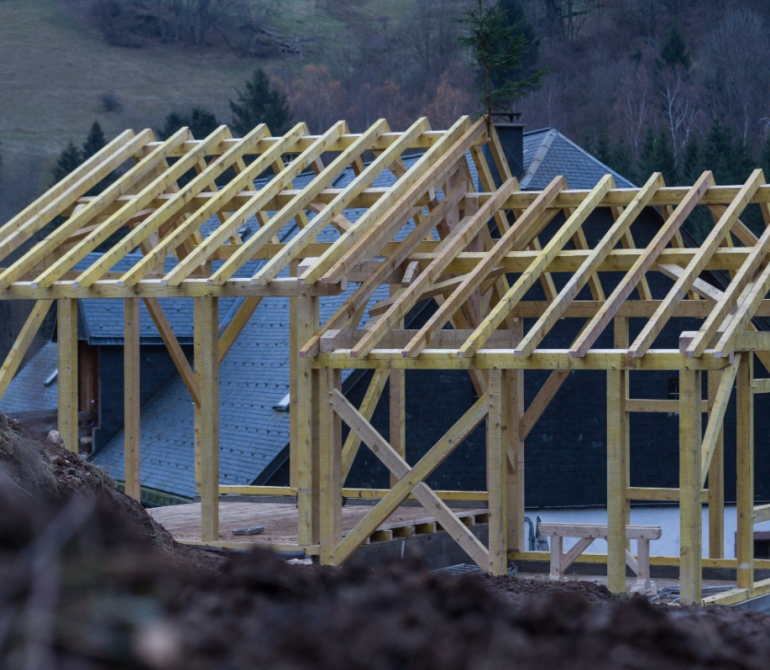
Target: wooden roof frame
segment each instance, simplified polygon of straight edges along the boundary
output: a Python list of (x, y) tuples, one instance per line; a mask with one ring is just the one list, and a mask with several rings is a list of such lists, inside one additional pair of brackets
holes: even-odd
[[(753, 393), (770, 392), (768, 380), (753, 380), (754, 352), (770, 369), (770, 332), (758, 332), (752, 319), (770, 315), (770, 187), (759, 169), (742, 185), (717, 186), (708, 170), (690, 187), (667, 187), (656, 173), (640, 188), (617, 188), (608, 174), (590, 190), (573, 189), (559, 176), (540, 192), (521, 191), (492, 125), (463, 116), (449, 130), (435, 131), (421, 118), (404, 132), (391, 132), (385, 119), (356, 134), (342, 121), (316, 136), (302, 122), (277, 138), (262, 124), (238, 140), (225, 125), (198, 140), (185, 127), (162, 142), (149, 130), (124, 132), (0, 229), (0, 300), (30, 299), (38, 301), (0, 371), (0, 394), (5, 391), (54, 300), (58, 300), (59, 428), (67, 447), (77, 450), (77, 300), (118, 298), (125, 300), (126, 491), (139, 498), (139, 299), (145, 303), (194, 401), (196, 416), (196, 476), (202, 499), (202, 542), (219, 543), (217, 500), (222, 492), (256, 493), (266, 488), (218, 486), (218, 366), (263, 298), (290, 298), (291, 484), (282, 492), (298, 496), (298, 544), (330, 565), (341, 562), (410, 494), (417, 496), (484, 570), (503, 575), (509, 558), (523, 557), (523, 441), (573, 370), (606, 370), (608, 431), (608, 580), (611, 591), (625, 590), (625, 530), (629, 500), (680, 500), (682, 524), (680, 565), (683, 604), (701, 601), (701, 489), (708, 480), (712, 558), (722, 561), (723, 421), (734, 383), (738, 389), (738, 546), (737, 589), (713, 601), (736, 602), (770, 591), (770, 581), (753, 583), (753, 521), (770, 518), (770, 510), (753, 508)], [(414, 467), (405, 462), (405, 369), (469, 369), (479, 399)], [(487, 422), (487, 470), (490, 540), (485, 548), (446, 506), (444, 499), (481, 493), (432, 491), (424, 481), (481, 421)], [(680, 489), (634, 489), (628, 480), (628, 415), (635, 410), (680, 413)], [(376, 453), (393, 475), (389, 491), (354, 492), (341, 488), (362, 442)], [(195, 368), (190, 367), (157, 299), (186, 296), (195, 302)], [(680, 396), (677, 400), (631, 399), (628, 391), (630, 370), (671, 370), (679, 372)], [(340, 535), (341, 494), (383, 497), (346, 539)], [(716, 225), (699, 247), (684, 247), (680, 229), (697, 205), (709, 207)], [(376, 369), (360, 411), (341, 396), (341, 369)], [(653, 348), (658, 335), (675, 316), (703, 319), (700, 330), (681, 334), (678, 349)], [(660, 207), (664, 221), (648, 246), (636, 249), (632, 230), (643, 209)], [(560, 350), (540, 347), (560, 319), (587, 320), (573, 344)], [(368, 422), (387, 381), (390, 387), (391, 435), (388, 442)], [(609, 209), (615, 221), (592, 249), (581, 226), (600, 208)], [(421, 329), (405, 330), (404, 319), (417, 302), (434, 297), (440, 307)], [(529, 408), (524, 408), (523, 373), (527, 368), (552, 371)], [(219, 336), (217, 297), (246, 298), (224, 333)], [(359, 285), (323, 325), (319, 320), (319, 300), (345, 291), (349, 282)], [(739, 219), (751, 203), (759, 204), (767, 227), (758, 238)], [(656, 271), (673, 279), (674, 285), (663, 299), (653, 299), (646, 277)], [(719, 289), (700, 276), (707, 271), (726, 271), (730, 284)], [(625, 274), (608, 297), (601, 281), (605, 271)], [(143, 257), (126, 272), (113, 268), (137, 247)], [(648, 320), (636, 341), (629, 341), (629, 317)], [(565, 221), (541, 244), (544, 228), (562, 211)], [(255, 216), (259, 229), (243, 241), (237, 230)], [(593, 346), (612, 321), (613, 348)], [(356, 176), (344, 188), (335, 188), (335, 179), (350, 167)], [(397, 179), (387, 188), (372, 186), (387, 168)], [(294, 180), (309, 168), (315, 174), (302, 189), (294, 189)], [(318, 234), (331, 227), (339, 232), (334, 242), (318, 242)], [(381, 286), (389, 286), (389, 297), (372, 306), (369, 302)], [(708, 373), (709, 401), (701, 399), (701, 374)], [(277, 235), (295, 223), (299, 230), (285, 243)], [(344, 214), (352, 207), (366, 210), (354, 224)], [(353, 430), (342, 446), (340, 424), (343, 418)], [(528, 299), (539, 281), (547, 300)], [(481, 189), (471, 182), (468, 155), (476, 168)], [(699, 423), (705, 405), (709, 420), (704, 437)], [(570, 274), (560, 290), (551, 273)], [(255, 260), (266, 261), (253, 275), (246, 265)], [(421, 152), (407, 169), (405, 153)], [(575, 300), (586, 285), (592, 300)], [(202, 228), (215, 215), (219, 222), (212, 231)], [(179, 178), (193, 170), (197, 175), (185, 184)], [(358, 327), (368, 308), (370, 319), (365, 328)], [(376, 157), (366, 166), (361, 159), (368, 152)]]

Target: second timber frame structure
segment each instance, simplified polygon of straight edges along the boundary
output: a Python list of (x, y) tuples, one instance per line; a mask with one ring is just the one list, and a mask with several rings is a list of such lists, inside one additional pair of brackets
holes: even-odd
[[(424, 118), (403, 132), (391, 132), (383, 119), (356, 135), (342, 121), (316, 137), (301, 123), (277, 138), (263, 124), (239, 140), (224, 125), (200, 141), (185, 128), (161, 143), (148, 131), (124, 133), (0, 229), (0, 257), (15, 256), (0, 271), (0, 298), (38, 301), (0, 372), (0, 393), (5, 391), (53, 301), (58, 302), (59, 430), (68, 448), (78, 450), (77, 301), (84, 298), (125, 300), (125, 425), (126, 491), (138, 498), (140, 437), (138, 300), (144, 300), (196, 406), (196, 475), (202, 499), (201, 542), (219, 544), (218, 499), (223, 493), (297, 495), (299, 546), (332, 566), (345, 561), (410, 495), (419, 500), (480, 566), (492, 574), (505, 574), (509, 558), (543, 558), (524, 550), (524, 439), (571, 371), (607, 370), (608, 583), (613, 592), (625, 592), (626, 527), (631, 500), (679, 500), (681, 512), (681, 551), (668, 562), (679, 565), (683, 603), (701, 602), (701, 568), (707, 563), (737, 569), (738, 589), (706, 600), (728, 604), (770, 592), (770, 580), (754, 583), (753, 523), (770, 518), (770, 507), (753, 507), (753, 393), (770, 391), (770, 380), (754, 379), (753, 356), (770, 361), (770, 333), (756, 331), (752, 318), (770, 315), (770, 226), (757, 238), (739, 219), (749, 203), (759, 204), (766, 223), (770, 221), (770, 189), (759, 169), (741, 186), (717, 186), (708, 171), (690, 188), (667, 187), (656, 173), (639, 189), (617, 189), (608, 174), (591, 190), (572, 190), (561, 176), (540, 192), (521, 191), (507, 164), (496, 133), (486, 120), (463, 117), (447, 131), (432, 131)], [(262, 299), (291, 298), (291, 431), (289, 488), (218, 485), (218, 365)], [(479, 399), (415, 465), (405, 462), (405, 369), (467, 369)], [(656, 410), (680, 416), (680, 488), (642, 489), (629, 486), (629, 412)], [(482, 421), (487, 423), (487, 492), (436, 492), (424, 481)], [(737, 382), (738, 525), (737, 560), (723, 559), (723, 418)], [(163, 297), (188, 297), (195, 301), (195, 366), (191, 369), (157, 301)], [(342, 488), (361, 443), (373, 451), (392, 473), (390, 489), (354, 491)], [(649, 370), (679, 371), (679, 400), (629, 399), (629, 374)], [(445, 504), (452, 499), (487, 500), (489, 511), (489, 544), (485, 547)], [(700, 247), (684, 247), (680, 229), (697, 204), (708, 206), (716, 223)], [(362, 408), (355, 408), (341, 392), (341, 370), (354, 368), (375, 370)], [(341, 536), (342, 494), (381, 499), (351, 532)], [(659, 207), (664, 221), (646, 248), (634, 248), (632, 225), (645, 207)], [(703, 319), (700, 330), (681, 334), (679, 349), (653, 349), (656, 338), (672, 318)], [(565, 318), (586, 322), (569, 349), (542, 349), (543, 340)], [(580, 228), (596, 208), (610, 208), (614, 222), (593, 248)], [(377, 432), (369, 421), (387, 380), (390, 384), (390, 442)], [(417, 303), (433, 297), (440, 306), (422, 328), (405, 331), (404, 318)], [(523, 374), (532, 369), (553, 371), (529, 407), (524, 407)], [(245, 296), (241, 309), (220, 337), (217, 298)], [(646, 276), (660, 271), (675, 281), (665, 298), (653, 299)], [(709, 503), (710, 559), (702, 559), (701, 503)], [(350, 292), (330, 319), (320, 323), (320, 300)], [(722, 291), (700, 278), (705, 271), (726, 271), (730, 283)], [(138, 247), (144, 257), (127, 272), (112, 272), (115, 265)], [(351, 165), (356, 176), (344, 189), (332, 188), (335, 177)], [(130, 168), (95, 195), (87, 194), (126, 162)], [(373, 181), (386, 169), (398, 177), (392, 187), (376, 188)], [(594, 348), (598, 338), (612, 323), (614, 348)], [(316, 174), (302, 190), (293, 190), (293, 179), (309, 168)], [(261, 227), (243, 241), (238, 230), (255, 215)], [(702, 375), (708, 375), (707, 424), (703, 430)], [(317, 242), (318, 234), (331, 226), (339, 232), (334, 242)], [(560, 212), (565, 220), (547, 240), (542, 233)], [(276, 235), (296, 221), (299, 231), (282, 244)], [(631, 342), (630, 318), (646, 320), (640, 334)], [(424, 153), (407, 171), (401, 156), (418, 150)], [(389, 286), (390, 298), (370, 304), (380, 286)], [(344, 214), (351, 207), (366, 210), (354, 224)], [(467, 156), (474, 162), (482, 191), (472, 183)], [(534, 284), (540, 283), (548, 300), (531, 299)], [(258, 191), (253, 181), (269, 169), (273, 174)], [(341, 422), (352, 429), (343, 446)], [(198, 175), (185, 183), (179, 180), (193, 169)], [(576, 299), (587, 285), (592, 299)], [(552, 273), (568, 274), (558, 287)], [(89, 253), (108, 247), (94, 262)], [(358, 328), (367, 310), (372, 319)]]

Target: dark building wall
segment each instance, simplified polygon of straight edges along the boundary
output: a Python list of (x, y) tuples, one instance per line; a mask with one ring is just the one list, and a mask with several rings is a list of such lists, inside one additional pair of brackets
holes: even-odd
[[(99, 346), (100, 419), (99, 428), (94, 431), (94, 452), (101, 450), (124, 426), (123, 358), (123, 346)], [(141, 394), (141, 404), (144, 405), (176, 372), (176, 368), (164, 345), (142, 345), (141, 350), (141, 367), (140, 372)], [(182, 346), (188, 360), (192, 360), (192, 346)]]
[[(573, 371), (528, 437), (525, 448), (526, 506), (586, 506), (606, 504), (606, 374), (601, 371)], [(475, 401), (474, 390), (467, 372), (430, 370), (406, 372), (406, 433), (408, 462), (414, 464)], [(679, 473), (678, 414), (636, 414), (631, 415), (631, 485), (653, 487), (678, 487)], [(434, 488), (485, 490), (485, 427), (483, 423), (427, 481)], [(755, 396), (755, 455), (757, 500), (770, 500), (770, 396)], [(352, 487), (384, 487), (389, 482), (386, 470), (363, 444), (346, 483)], [(677, 371), (633, 372), (631, 376), (631, 398), (668, 399), (670, 379), (679, 380)], [(727, 501), (735, 500), (735, 392), (725, 418), (725, 469)], [(577, 318), (561, 320), (540, 346), (544, 348), (568, 348), (585, 322)], [(672, 319), (656, 341), (654, 348), (677, 348), (680, 332), (698, 329), (703, 322), (691, 319)], [(633, 229), (637, 246), (649, 244), (661, 221), (655, 212), (647, 211)], [(608, 211), (591, 216), (584, 229), (592, 247), (612, 222)], [(550, 373), (546, 371), (525, 371), (525, 402), (528, 407)], [(373, 416), (372, 423), (385, 438), (389, 437), (387, 388)], [(345, 391), (352, 402), (360, 406), (372, 373), (366, 373)], [(648, 277), (654, 298), (662, 299), (674, 283), (656, 272)], [(623, 275), (602, 274), (603, 289), (608, 296)], [(594, 346), (598, 348), (611, 348), (614, 340), (611, 325)], [(436, 308), (433, 302), (408, 327), (419, 328)], [(630, 334), (632, 342), (647, 320), (630, 319)], [(545, 296), (539, 284), (532, 289), (527, 300), (545, 300)], [(559, 216), (542, 237), (546, 240), (563, 220)], [(554, 274), (557, 289), (563, 286), (568, 276)], [(586, 287), (577, 299), (592, 299)], [(757, 361), (756, 376), (768, 375)], [(706, 398), (707, 381), (704, 373), (703, 390)], [(527, 320), (527, 329), (535, 322)]]

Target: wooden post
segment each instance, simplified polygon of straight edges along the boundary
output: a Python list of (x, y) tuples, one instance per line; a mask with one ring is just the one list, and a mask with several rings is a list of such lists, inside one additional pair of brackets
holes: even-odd
[(701, 477), (702, 405), (701, 372), (697, 370), (680, 370), (679, 376), (680, 434), (680, 567), (681, 602), (685, 605), (700, 604), (702, 587), (702, 524)]
[(342, 538), (341, 525), (342, 488), (341, 475), (341, 420), (334, 410), (331, 403), (333, 389), (341, 390), (341, 370), (333, 369), (320, 370), (319, 409), (320, 437), (319, 441), (320, 507), (320, 539), (321, 563), (325, 565), (334, 565), (333, 551)]
[(742, 353), (737, 376), (737, 549), (736, 553), (737, 563), (737, 587), (742, 588), (754, 588), (754, 531), (753, 527), (754, 501), (754, 410), (752, 386), (753, 382), (753, 353)]
[(58, 430), (63, 441), (68, 450), (75, 453), (79, 452), (78, 415), (78, 301), (73, 299), (57, 299), (58, 390)]
[(627, 370), (608, 370), (607, 375), (607, 482), (608, 548), (607, 561), (608, 587), (611, 592), (618, 594), (626, 592), (626, 514), (627, 492), (626, 488), (627, 468), (627, 416), (626, 407)]
[(219, 482), (219, 432), (218, 361), (218, 299), (214, 297), (195, 298), (195, 326), (196, 356), (195, 367), (198, 374), (201, 391), (201, 407), (199, 423), (199, 432), (201, 467), (201, 541), (215, 541), (219, 539), (219, 518), (218, 514)]
[[(394, 450), (405, 459), (406, 455), (405, 406), (405, 370), (390, 370), (389, 375), (389, 402), (390, 422), (389, 441)], [(390, 296), (394, 297), (398, 291), (396, 286), (390, 285)], [(391, 472), (390, 479), (391, 486), (395, 485), (398, 480)], [(403, 319), (398, 327), (403, 328)]]
[(125, 493), (136, 500), (141, 500), (140, 451), (140, 414), (141, 410), (140, 389), (140, 315), (138, 298), (129, 298), (124, 300), (124, 451)]
[[(709, 469), (708, 482), (709, 541), (709, 558), (724, 558), (724, 432), (723, 427), (719, 433)], [(709, 413), (710, 419), (722, 372), (716, 370), (708, 371), (708, 391)]]
[(507, 433), (505, 423), (507, 413), (503, 410), (509, 399), (506, 397), (502, 371), (498, 369), (489, 370), (488, 381), (487, 454), (487, 476), (489, 527), (489, 573), (494, 576), (507, 575), (507, 533), (508, 529), (506, 495), (507, 491), (506, 482), (508, 466), (507, 461), (508, 453), (506, 441)]
[[(625, 416), (625, 434), (623, 438), (625, 454), (624, 456), (625, 462), (624, 520), (625, 525), (629, 525), (631, 520), (630, 516), (631, 502), (627, 494), (630, 487), (630, 471), (631, 467), (630, 456), (630, 418), (628, 413), (624, 408)], [(629, 319), (625, 317), (615, 317), (613, 320), (614, 342), (614, 348), (627, 350), (630, 342), (629, 327)], [(626, 399), (630, 398), (630, 371), (626, 371), (623, 392)], [(629, 551), (631, 547), (630, 540), (626, 540), (626, 547)]]
[[(508, 452), (506, 484), (507, 496), (507, 545), (509, 551), (525, 551), (529, 549), (526, 540), (524, 519), (525, 515), (525, 442), (522, 436), (521, 423), (525, 413), (524, 380), (524, 370), (507, 370), (502, 373), (506, 396), (503, 406), (506, 413), (506, 443)], [(523, 319), (515, 319), (515, 342), (519, 342), (523, 336)]]
[[(194, 463), (196, 489), (199, 494), (202, 481), (201, 470), (201, 406), (193, 402), (194, 422)], [(200, 346), (199, 338), (194, 336), (193, 350), (193, 358), (194, 372), (198, 385), (201, 390), (201, 376), (198, 363), (201, 359)], [(195, 320), (194, 328), (197, 323)], [(202, 395), (201, 391), (198, 395)]]
[[(318, 438), (317, 428), (318, 416), (318, 386), (320, 371), (313, 371), (313, 358), (298, 358), (297, 363), (297, 394), (290, 398), (290, 410), (296, 417), (297, 444), (294, 450), (297, 458), (297, 466), (298, 542), (301, 547), (319, 543), (318, 456), (316, 447)], [(319, 329), (319, 298), (301, 295), (295, 298), (297, 313), (296, 317), (298, 345), (300, 349)]]
[[(297, 470), (298, 462), (297, 450), (299, 442), (298, 425), (299, 413), (293, 410), (293, 405), (298, 393), (298, 377), (299, 361), (298, 352), (300, 347), (298, 333), (301, 328), (298, 311), (298, 297), (289, 297), (289, 358), (290, 380), (289, 386), (290, 412), (289, 475), (289, 485), (296, 488), (298, 484)], [(298, 261), (291, 261), (290, 266), (290, 276), (297, 277)]]

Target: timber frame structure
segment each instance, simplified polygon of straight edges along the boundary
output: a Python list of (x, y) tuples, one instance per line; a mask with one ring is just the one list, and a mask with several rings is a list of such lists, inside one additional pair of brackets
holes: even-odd
[[(200, 141), (185, 128), (160, 143), (150, 130), (125, 132), (0, 229), (0, 299), (37, 301), (0, 373), (0, 393), (4, 392), (54, 300), (58, 309), (59, 429), (67, 447), (77, 451), (77, 300), (118, 298), (125, 301), (125, 452), (127, 493), (140, 497), (139, 300), (144, 300), (192, 397), (196, 419), (196, 476), (202, 500), (201, 542), (219, 545), (218, 498), (226, 493), (297, 495), (299, 546), (326, 564), (340, 565), (409, 495), (417, 498), (480, 566), (493, 574), (505, 574), (509, 558), (548, 558), (524, 550), (524, 445), (527, 435), (571, 371), (606, 370), (608, 552), (606, 558), (610, 590), (625, 592), (626, 530), (631, 500), (679, 500), (681, 512), (681, 555), (660, 561), (680, 566), (682, 603), (700, 602), (703, 565), (736, 568), (738, 589), (706, 600), (730, 604), (770, 591), (770, 580), (754, 583), (753, 523), (770, 518), (770, 507), (753, 507), (753, 393), (770, 392), (770, 379), (754, 379), (753, 356), (770, 362), (770, 333), (756, 331), (752, 318), (770, 315), (770, 226), (757, 238), (739, 219), (748, 204), (757, 203), (770, 223), (770, 187), (759, 169), (741, 186), (717, 186), (708, 171), (690, 188), (666, 187), (657, 173), (641, 188), (617, 189), (608, 174), (591, 190), (572, 190), (561, 176), (540, 192), (520, 191), (493, 128), (464, 116), (447, 131), (432, 131), (424, 118), (403, 132), (391, 132), (383, 119), (356, 135), (341, 121), (321, 135), (311, 135), (304, 123), (275, 138), (263, 124), (239, 140), (224, 125)], [(218, 485), (218, 366), (261, 300), (289, 296), (291, 307), (291, 471), (289, 488)], [(405, 462), (405, 369), (467, 369), (479, 399), (415, 465)], [(680, 413), (680, 488), (642, 489), (629, 486), (629, 414), (642, 410)], [(482, 421), (487, 435), (487, 492), (433, 491), (424, 481)], [(723, 418), (737, 382), (738, 524), (737, 560), (723, 559)], [(190, 367), (156, 299), (185, 296), (195, 302), (195, 366)], [(392, 473), (390, 489), (354, 491), (342, 487), (361, 443), (375, 453)], [(649, 370), (679, 371), (679, 400), (629, 399), (629, 374)], [(453, 499), (486, 500), (489, 508), (489, 544), (485, 547), (445, 504)], [(709, 207), (716, 224), (700, 247), (684, 247), (680, 227), (698, 204)], [(354, 407), (341, 392), (342, 369), (371, 368), (375, 370), (362, 407)], [(341, 536), (342, 494), (380, 500), (351, 533)], [(646, 248), (634, 247), (632, 224), (646, 206), (660, 208), (664, 223)], [(681, 333), (680, 349), (654, 349), (655, 340), (671, 318), (702, 318), (701, 330)], [(586, 322), (569, 349), (542, 349), (543, 339), (565, 318)], [(580, 227), (596, 208), (610, 208), (615, 221), (593, 248)], [(368, 422), (389, 379), (391, 429), (389, 442)], [(404, 318), (414, 305), (434, 297), (440, 307), (420, 330), (404, 330)], [(240, 295), (246, 299), (223, 335), (218, 332), (217, 298)], [(529, 407), (524, 408), (523, 379), (527, 369), (551, 370), (550, 376)], [(646, 276), (658, 271), (675, 280), (664, 298), (653, 299)], [(701, 501), (709, 503), (710, 558), (702, 559)], [(326, 323), (319, 323), (319, 301), (349, 291)], [(730, 284), (723, 291), (700, 278), (709, 269), (729, 273)], [(138, 248), (144, 256), (126, 272), (113, 272), (116, 263)], [(614, 348), (594, 348), (599, 335), (613, 323)], [(343, 189), (332, 188), (333, 180), (350, 166), (357, 176)], [(389, 188), (373, 188), (374, 179), (388, 168), (397, 179)], [(243, 242), (237, 231), (254, 216), (261, 227)], [(540, 239), (545, 227), (562, 211), (565, 221), (548, 239)], [(293, 179), (310, 168), (316, 174), (302, 190), (294, 190)], [(94, 196), (88, 193), (126, 163), (129, 167)], [(630, 318), (646, 320), (640, 335), (630, 342)], [(333, 226), (338, 232), (334, 242), (318, 243), (318, 233)], [(296, 221), (299, 231), (282, 244), (276, 235)], [(475, 190), (467, 159), (474, 161), (483, 191)], [(531, 300), (530, 289), (539, 281), (548, 300)], [(390, 287), (389, 299), (370, 304), (380, 286)], [(351, 207), (366, 210), (354, 224), (344, 214)], [(269, 169), (273, 175), (258, 191), (253, 182)], [(401, 156), (423, 152), (408, 170)], [(551, 273), (567, 273), (567, 282), (558, 287)], [(220, 222), (207, 232), (201, 226), (215, 215)], [(702, 400), (702, 376), (708, 375), (708, 399)], [(575, 299), (586, 285), (593, 299)], [(343, 446), (341, 422), (352, 429)], [(198, 175), (180, 186), (180, 178), (193, 170)], [(601, 282), (613, 272), (609, 296)], [(107, 247), (95, 262), (89, 253)]]

